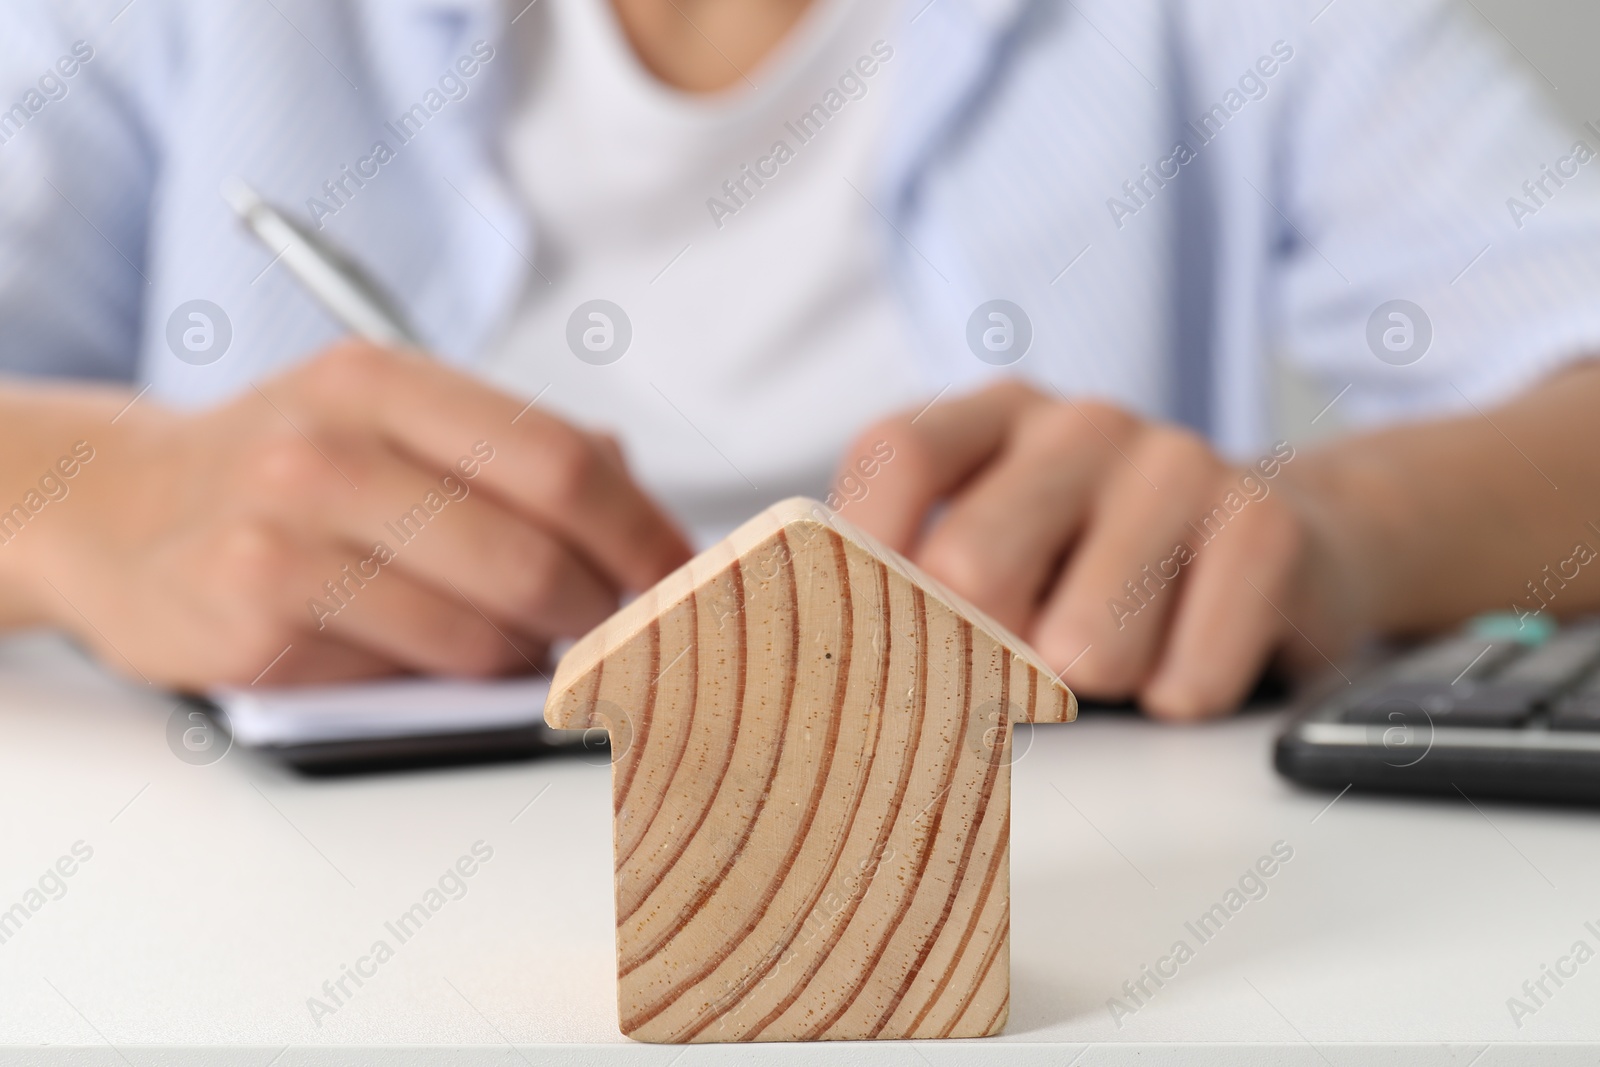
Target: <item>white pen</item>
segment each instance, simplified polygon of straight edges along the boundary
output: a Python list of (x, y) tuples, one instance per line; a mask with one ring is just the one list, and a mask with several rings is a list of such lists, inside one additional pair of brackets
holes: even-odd
[(263, 199), (250, 185), (235, 176), (222, 182), (222, 195), (253, 235), (289, 270), (324, 308), (352, 332), (377, 345), (423, 351), (422, 344), (394, 305), (361, 269), (319, 237), (294, 222)]

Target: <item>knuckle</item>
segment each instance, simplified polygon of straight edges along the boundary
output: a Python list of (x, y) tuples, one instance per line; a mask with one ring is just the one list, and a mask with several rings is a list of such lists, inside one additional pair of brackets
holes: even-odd
[(1046, 395), (1022, 378), (1013, 376), (1006, 376), (985, 387), (982, 392), (1010, 404), (1021, 406), (1029, 405), (1044, 399)]
[(1136, 450), (1141, 468), (1145, 469), (1158, 485), (1181, 484), (1192, 481), (1197, 473), (1209, 472), (1219, 467), (1220, 463), (1208, 443), (1194, 432), (1178, 427), (1161, 425), (1149, 428), (1144, 434)]
[(1075, 401), (1078, 411), (1093, 424), (1096, 429), (1115, 439), (1125, 439), (1133, 435), (1142, 424), (1141, 418), (1124, 407), (1103, 400), (1093, 399)]
[(345, 398), (364, 395), (372, 389), (392, 362), (392, 355), (379, 348), (361, 341), (345, 341), (330, 347), (308, 362), (297, 379), (312, 395), (321, 398)]
[(471, 628), (453, 628), (443, 647), (449, 649), (449, 657), (454, 670), (473, 676), (486, 676), (501, 673), (507, 669), (514, 651), (485, 625)]
[(590, 494), (595, 478), (601, 474), (604, 463), (599, 447), (576, 431), (562, 429), (550, 435), (543, 447), (543, 468), (546, 495), (551, 503), (558, 507), (568, 507), (582, 502)]
[(851, 440), (845, 454), (852, 457), (870, 452), (877, 441), (886, 441), (898, 451), (901, 446), (909, 443), (908, 438), (916, 434), (907, 417), (895, 416), (880, 419), (866, 426)]
[(270, 524), (254, 518), (242, 518), (227, 523), (217, 536), (215, 559), (221, 574), (248, 596), (263, 596), (280, 591), (296, 572), (296, 559), (294, 547), (286, 536)]
[(911, 421), (911, 417), (898, 417), (883, 420), (871, 426), (856, 438), (845, 455), (852, 458), (880, 454), (892, 458), (892, 463), (886, 463), (883, 469), (888, 477), (920, 485), (929, 484), (935, 476), (933, 451), (921, 432)]
[(1055, 404), (1037, 408), (1023, 415), (1017, 430), (1018, 446), (1030, 454), (1051, 455), (1080, 452), (1085, 443), (1098, 444), (1100, 437), (1078, 412), (1068, 405)]
[[(883, 420), (869, 426), (851, 439), (842, 455), (846, 465), (852, 464), (858, 458), (871, 455), (876, 443), (882, 441), (887, 442), (890, 435), (896, 431), (890, 428), (898, 426), (899, 420)], [(894, 443), (890, 446), (898, 449), (898, 444)]]
[(593, 435), (593, 440), (602, 457), (619, 470), (626, 470), (627, 466), (626, 453), (621, 441), (616, 435), (608, 432), (598, 432)]
[(560, 563), (553, 545), (538, 543), (528, 547), (511, 571), (514, 575), (511, 592), (513, 600), (520, 611), (529, 616), (540, 616), (546, 614), (555, 606), (560, 580)]
[(1245, 520), (1244, 530), (1251, 543), (1256, 558), (1272, 562), (1279, 562), (1297, 557), (1304, 551), (1309, 534), (1295, 511), (1276, 497), (1267, 497), (1240, 515)]
[(290, 498), (318, 488), (325, 483), (330, 472), (327, 463), (307, 441), (291, 430), (267, 434), (248, 447), (243, 462), (248, 486), (277, 499)]
[(934, 577), (968, 600), (977, 600), (985, 592), (994, 590), (997, 574), (994, 559), (968, 539), (943, 533), (936, 530), (929, 538), (919, 555), (918, 563)]

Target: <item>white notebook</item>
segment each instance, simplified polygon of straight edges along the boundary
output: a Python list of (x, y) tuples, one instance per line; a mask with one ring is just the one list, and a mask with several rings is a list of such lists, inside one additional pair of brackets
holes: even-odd
[(549, 684), (544, 678), (479, 681), (410, 678), (349, 685), (273, 689), (256, 687), (215, 689), (206, 695), (223, 711), (235, 743), (248, 747), (280, 746), (466, 733), (541, 725)]

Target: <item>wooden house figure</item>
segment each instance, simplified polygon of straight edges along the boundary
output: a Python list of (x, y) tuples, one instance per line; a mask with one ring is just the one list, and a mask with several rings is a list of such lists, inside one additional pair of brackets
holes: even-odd
[(794, 498), (770, 508), (666, 578), (581, 640), (559, 664), (545, 714), (552, 728), (608, 730), (612, 746), (619, 1022), (624, 1035), (650, 1042), (976, 1037), (1003, 1030), (1009, 1011), (1010, 723), (1072, 721), (1076, 700), (1026, 645), (900, 557), (810, 499)]

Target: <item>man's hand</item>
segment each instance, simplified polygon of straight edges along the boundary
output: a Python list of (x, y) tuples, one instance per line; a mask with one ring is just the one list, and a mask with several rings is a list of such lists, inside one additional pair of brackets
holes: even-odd
[(1147, 711), (1163, 718), (1191, 720), (1236, 708), (1273, 652), (1301, 628), (1331, 652), (1340, 639), (1336, 569), (1280, 476), (1295, 457), (1285, 444), (1248, 469), (1229, 465), (1189, 431), (1146, 421), (1104, 404), (1046, 396), (1017, 383), (1004, 383), (964, 398), (889, 419), (865, 432), (847, 454), (833, 501), (843, 516), (888, 543), (1032, 644), (1081, 696), (1102, 699), (1136, 698)]
[[(585, 432), (421, 357), (345, 343), (207, 413), (183, 416), (141, 401), (111, 422), (126, 398), (19, 393), (3, 400), (27, 425), (25, 449), (10, 449), (0, 488), (0, 509), (24, 498), (45, 471), (64, 494), (0, 530), (0, 579), (13, 619), (47, 622), (70, 630), (125, 673), (172, 686), (329, 681), (411, 671), (477, 676), (528, 670), (551, 639), (582, 634), (613, 610), (620, 590), (644, 590), (690, 556), (684, 538), (629, 477), (614, 441)], [(92, 457), (66, 479), (54, 465), (80, 440)], [(70, 420), (50, 415), (54, 405), (72, 411)]]

